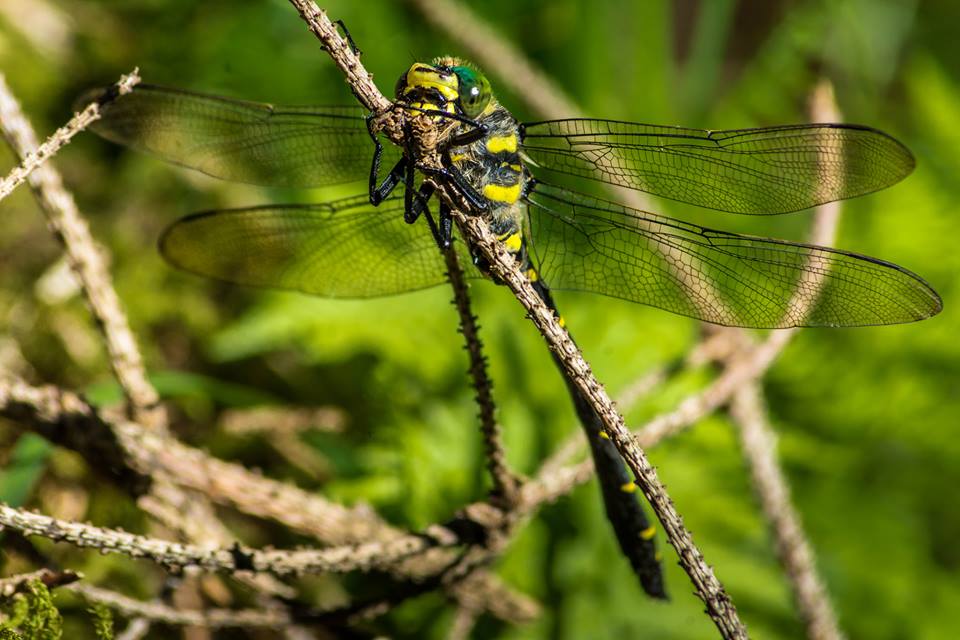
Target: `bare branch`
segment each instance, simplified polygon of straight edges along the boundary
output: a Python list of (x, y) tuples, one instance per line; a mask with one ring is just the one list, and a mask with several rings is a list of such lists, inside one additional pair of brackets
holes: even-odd
[[(87, 225), (70, 194), (64, 188), (60, 176), (50, 163), (35, 167), (28, 179), (46, 216), (51, 229), (63, 243), (71, 266), (79, 278), (89, 307), (104, 337), (114, 373), (130, 405), (134, 416), (145, 424), (163, 429), (165, 421), (157, 392), (147, 379), (141, 355), (118, 297), (112, 285), (104, 259), (94, 242)], [(36, 136), (0, 73), (0, 130), (14, 152), (24, 161), (38, 151)], [(139, 79), (135, 72), (121, 80), (118, 90), (127, 90)]]
[(605, 432), (612, 440), (634, 474), (638, 485), (659, 519), (669, 541), (678, 553), (681, 565), (690, 577), (711, 618), (725, 638), (746, 638), (746, 630), (737, 615), (735, 607), (693, 541), (652, 466), (634, 436), (630, 433), (606, 392), (594, 376), (589, 366), (553, 313), (540, 300), (529, 281), (519, 270), (516, 264), (482, 221), (461, 214), (455, 194), (440, 191), (452, 206), (458, 224), (475, 250), (490, 263), (492, 273), (507, 284), (524, 307), (553, 352), (557, 355), (579, 393), (590, 402), (595, 413), (601, 419)]
[[(754, 487), (774, 538), (778, 557), (791, 586), (797, 608), (807, 630), (807, 637), (816, 640), (838, 640), (843, 637), (825, 587), (816, 570), (813, 550), (803, 530), (799, 515), (791, 502), (789, 485), (777, 459), (775, 435), (769, 423), (759, 381), (740, 387), (732, 399), (730, 413), (739, 428), (743, 453), (750, 469)], [(840, 214), (840, 203), (830, 203), (818, 207), (813, 228), (813, 243), (832, 244)], [(824, 80), (816, 87), (811, 100), (811, 119), (815, 121), (838, 121), (840, 116), (833, 97), (832, 86)], [(824, 274), (810, 274), (807, 284), (817, 289), (822, 285)]]
[(453, 620), (447, 634), (447, 640), (466, 640), (470, 637), (477, 620), (477, 612), (462, 605), (455, 610)]
[(150, 621), (144, 618), (138, 617), (131, 620), (123, 631), (117, 636), (117, 640), (141, 640), (150, 630), (151, 625)]

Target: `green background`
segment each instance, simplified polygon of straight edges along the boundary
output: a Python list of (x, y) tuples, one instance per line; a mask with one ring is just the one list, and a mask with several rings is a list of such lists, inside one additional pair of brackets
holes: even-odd
[[(955, 45), (960, 6), (951, 1), (841, 0), (798, 2), (597, 2), (495, 0), (473, 8), (555, 80), (590, 116), (714, 128), (731, 128), (805, 121), (805, 100), (818, 77), (832, 79), (845, 120), (877, 126), (900, 138), (919, 158), (916, 174), (890, 190), (845, 204), (836, 246), (892, 260), (924, 276), (942, 295), (946, 309), (933, 320), (905, 326), (800, 332), (763, 380), (785, 470), (842, 624), (852, 638), (956, 638), (959, 606), (960, 368), (957, 219), (960, 196), (960, 59)], [(363, 185), (294, 193), (218, 182), (82, 135), (56, 161), (98, 238), (112, 253), (112, 272), (155, 381), (173, 410), (176, 432), (188, 442), (347, 502), (368, 501), (395, 524), (416, 528), (445, 519), (487, 487), (465, 358), (447, 288), (374, 301), (338, 302), (216, 284), (170, 270), (153, 249), (163, 227), (188, 211), (278, 201), (313, 201), (358, 193)], [(107, 84), (137, 65), (147, 82), (278, 103), (351, 103), (343, 78), (284, 0), (47, 0), (26, 20), (0, 12), (0, 66), (42, 137), (68, 119), (73, 99), (89, 86)], [(476, 637), (533, 638), (711, 638), (717, 635), (670, 550), (665, 551), (670, 604), (648, 602), (617, 550), (593, 482), (547, 508), (524, 528), (496, 569), (505, 580), (544, 603), (543, 617), (523, 628), (481, 618)], [(649, 453), (690, 529), (756, 638), (800, 638), (803, 633), (753, 495), (731, 421), (721, 412)], [(83, 390), (99, 403), (118, 398), (98, 337), (79, 296), (53, 286), (61, 254), (28, 192), (23, 188), (0, 205), (0, 363), (32, 380)], [(473, 287), (511, 464), (529, 474), (576, 426), (569, 400), (540, 338), (507, 291), (483, 282)], [(696, 322), (628, 303), (567, 293), (558, 302), (598, 376), (614, 394), (640, 375), (683, 354), (699, 337)], [(74, 518), (145, 532), (148, 524), (122, 492), (96, 482), (82, 462), (2, 424), (2, 499), (55, 513), (69, 498)], [(412, 61), (465, 52), (403, 1), (320, 2), (347, 25), (384, 93)], [(260, 440), (220, 434), (214, 428), (220, 410), (263, 403), (341, 406), (350, 421), (343, 435), (309, 434), (306, 441), (330, 461), (330, 477), (314, 478), (284, 461)], [(43, 545), (44, 551), (106, 585), (145, 599), (158, 593), (163, 576), (142, 564)], [(453, 612), (441, 597), (432, 595), (408, 602), (373, 626), (396, 637), (443, 637)], [(798, 240), (805, 239), (810, 215), (747, 218), (666, 205), (657, 209), (714, 227)], [(714, 373), (699, 369), (676, 379), (626, 416), (636, 426), (708, 383)], [(304, 542), (276, 528), (229, 515), (237, 533), (250, 544), (288, 546)], [(71, 637), (92, 637), (88, 615), (63, 597)], [(500, 90), (501, 101), (521, 119), (537, 119), (520, 96)], [(374, 587), (360, 580), (347, 584), (358, 595)], [(311, 589), (337, 591), (328, 581), (314, 580)], [(13, 166), (4, 148), (0, 166)]]

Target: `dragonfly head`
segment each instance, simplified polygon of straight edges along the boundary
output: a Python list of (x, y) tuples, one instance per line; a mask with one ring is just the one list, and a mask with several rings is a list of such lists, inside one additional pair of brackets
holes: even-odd
[(416, 109), (436, 110), (475, 119), (492, 105), (492, 93), (489, 82), (481, 72), (456, 58), (444, 57), (434, 60), (432, 64), (415, 63), (399, 78), (396, 88), (396, 99)]

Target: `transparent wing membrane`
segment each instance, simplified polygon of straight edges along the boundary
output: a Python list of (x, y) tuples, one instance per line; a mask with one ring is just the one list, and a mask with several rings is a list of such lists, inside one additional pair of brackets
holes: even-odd
[(568, 174), (643, 191), (656, 195), (712, 209), (749, 214), (774, 214), (800, 210), (828, 202), (870, 193), (898, 182), (911, 172), (915, 162), (909, 151), (895, 139), (875, 129), (853, 125), (826, 124), (796, 125), (742, 130), (712, 131), (591, 119), (574, 119), (522, 124), (523, 150), (538, 166), (533, 170), (537, 175)]
[[(91, 126), (94, 131), (107, 139), (219, 178), (248, 183), (286, 187), (310, 187), (365, 179), (369, 171), (373, 147), (366, 130), (365, 111), (358, 107), (287, 107), (236, 100), (141, 84), (131, 92), (105, 105), (102, 118)], [(390, 149), (384, 162), (387, 168), (400, 156), (396, 150)], [(100, 92), (94, 91), (80, 99), (86, 102), (95, 99)]]
[[(446, 280), (444, 260), (424, 220), (411, 225), (404, 222), (402, 199), (392, 198), (374, 209), (365, 195), (325, 204), (305, 205), (275, 205), (205, 212), (181, 219), (166, 230), (160, 242), (161, 253), (174, 266), (201, 275), (245, 285), (292, 290), (332, 298), (367, 298), (408, 292), (441, 284)], [(479, 277), (461, 243), (455, 245), (462, 253), (462, 264), (470, 277)]]
[(637, 302), (721, 325), (763, 328), (783, 328), (797, 326), (844, 326), (889, 324), (916, 321), (936, 314), (942, 306), (939, 297), (920, 277), (896, 265), (865, 256), (827, 248), (711, 230), (571, 192), (540, 183), (529, 196), (529, 219), (534, 257), (543, 280), (550, 288), (588, 291)]

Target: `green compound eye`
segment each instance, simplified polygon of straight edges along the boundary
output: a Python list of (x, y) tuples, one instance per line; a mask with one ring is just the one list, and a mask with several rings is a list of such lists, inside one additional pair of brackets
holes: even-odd
[(462, 110), (467, 117), (474, 118), (481, 114), (488, 104), (491, 98), (491, 91), (489, 83), (484, 75), (469, 67), (461, 66), (452, 67), (459, 80), (459, 102)]

